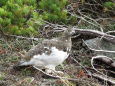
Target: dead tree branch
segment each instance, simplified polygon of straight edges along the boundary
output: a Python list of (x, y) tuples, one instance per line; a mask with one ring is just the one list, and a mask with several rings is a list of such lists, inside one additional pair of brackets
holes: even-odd
[(93, 60), (96, 59), (97, 59), (105, 63), (114, 68), (115, 68), (115, 61), (114, 61), (110, 58), (106, 56), (98, 55), (100, 56), (96, 56), (92, 57), (92, 62), (93, 64)]
[(114, 86), (115, 84), (115, 80), (104, 76), (99, 74), (92, 74), (92, 76), (101, 80), (106, 81), (109, 83), (113, 84)]
[(105, 33), (99, 31), (87, 29), (76, 29), (75, 32), (76, 30), (76, 34), (80, 34), (84, 36), (89, 36), (93, 38), (100, 37), (114, 44), (115, 44), (115, 36), (111, 35), (109, 35)]

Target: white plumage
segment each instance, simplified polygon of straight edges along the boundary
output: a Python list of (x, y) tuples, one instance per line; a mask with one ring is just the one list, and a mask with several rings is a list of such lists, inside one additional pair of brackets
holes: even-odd
[(52, 73), (52, 70), (56, 72), (55, 69), (56, 66), (63, 63), (64, 61), (69, 55), (71, 48), (71, 38), (72, 32), (69, 30), (71, 29), (67, 30), (66, 30), (62, 36), (62, 37), (57, 38), (49, 40), (45, 40), (41, 43), (31, 49), (26, 53), (25, 57), (29, 58), (30, 60), (26, 62), (21, 63), (19, 66), (31, 65), (39, 67), (40, 66), (42, 66), (46, 68), (46, 72), (48, 73)]
[[(40, 56), (40, 54), (33, 56), (33, 57), (29, 62), (25, 62), (20, 65), (31, 65), (38, 66), (42, 66), (48, 69), (52, 69), (51, 70), (55, 71), (55, 67), (60, 64), (62, 64), (63, 61), (67, 58), (69, 54), (66, 52), (60, 50), (55, 47), (52, 47), (51, 49), (51, 53), (52, 54), (48, 55), (44, 53), (43, 52)], [(47, 48), (49, 49), (48, 46)], [(47, 72), (49, 72), (48, 70)]]

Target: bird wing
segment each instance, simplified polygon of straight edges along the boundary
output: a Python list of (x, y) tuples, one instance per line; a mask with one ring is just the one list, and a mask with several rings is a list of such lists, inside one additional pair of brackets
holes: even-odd
[[(43, 42), (38, 44), (32, 48), (25, 54), (25, 58), (26, 60), (30, 60), (34, 55), (41, 55), (43, 53), (50, 54), (51, 52), (50, 48), (53, 42), (50, 40), (44, 40)], [(49, 48), (48, 49), (48, 47), (49, 47)]]
[(60, 50), (67, 51), (67, 46), (65, 42), (64, 44), (64, 42), (57, 39), (54, 39), (48, 40), (47, 39), (45, 40), (41, 43), (38, 44), (34, 47), (29, 50), (25, 55), (25, 59), (30, 60), (30, 58), (31, 58), (35, 55), (40, 55), (44, 53), (48, 55), (50, 55), (51, 51), (51, 48), (54, 47), (55, 47)]

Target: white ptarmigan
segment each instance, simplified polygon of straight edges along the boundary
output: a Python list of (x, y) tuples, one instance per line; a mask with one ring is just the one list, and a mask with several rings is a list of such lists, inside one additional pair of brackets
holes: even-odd
[(30, 59), (26, 62), (24, 62), (19, 65), (20, 66), (32, 65), (33, 66), (42, 66), (46, 68), (46, 70), (44, 70), (48, 73), (51, 73), (52, 71), (52, 70), (56, 72), (59, 72), (55, 70), (55, 67), (59, 65), (60, 64), (62, 64), (67, 57), (68, 57), (71, 50), (72, 43), (71, 40), (71, 36), (74, 32), (74, 30), (68, 29), (64, 31), (62, 36), (60, 37), (48, 40), (49, 39), (44, 40), (43, 42), (38, 44), (27, 52), (25, 55), (25, 58)]

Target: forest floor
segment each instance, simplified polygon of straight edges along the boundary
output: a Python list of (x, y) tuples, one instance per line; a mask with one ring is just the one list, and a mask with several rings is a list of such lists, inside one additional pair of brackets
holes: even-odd
[(64, 76), (62, 76), (70, 79), (71, 77), (71, 80), (63, 79), (64, 78), (57, 79), (50, 77), (47, 76), (43, 73), (38, 70), (37, 70), (32, 67), (27, 67), (17, 71), (18, 70), (14, 70), (13, 67), (13, 66), (24, 58), (20, 57), (19, 53), (24, 53), (22, 52), (27, 51), (33, 46), (40, 42), (27, 40), (22, 39), (18, 39), (1, 37), (0, 40), (0, 86), (114, 86), (112, 85), (108, 85), (106, 81), (102, 83), (102, 82), (97, 79), (94, 78), (88, 75), (83, 67), (88, 68), (91, 70), (90, 60), (89, 56), (90, 57), (94, 54), (85, 47), (85, 49), (79, 40), (76, 46), (77, 57), (70, 55), (66, 61), (65, 61), (63, 65), (57, 67), (56, 69), (64, 72)]
[[(99, 77), (94, 77), (89, 73), (99, 73), (92, 67), (91, 62), (91, 57), (95, 55), (95, 53), (88, 49), (83, 43), (81, 39), (76, 41), (76, 42), (73, 40), (75, 44), (73, 44), (72, 51), (71, 55), (68, 58), (62, 65), (57, 66), (56, 70), (59, 70), (64, 72), (64, 77), (67, 79), (61, 78), (61, 77), (57, 79), (52, 77), (48, 77), (47, 75), (32, 67), (30, 67), (22, 68), (21, 70), (17, 70), (13, 69), (13, 66), (19, 62), (24, 58), (20, 56), (20, 53), (23, 53), (22, 54), (30, 49), (35, 45), (42, 41), (38, 41), (29, 40), (25, 39), (15, 38), (6, 37), (0, 34), (0, 86), (115, 86), (109, 83), (105, 80), (101, 80), (97, 78)], [(67, 6), (67, 9), (69, 13), (69, 15), (73, 16), (74, 15), (76, 19), (75, 18), (75, 22), (69, 22), (73, 24), (70, 26), (76, 26), (82, 29), (89, 29), (102, 31), (106, 32), (113, 31), (113, 33), (111, 34), (115, 35), (115, 12), (113, 8), (111, 8), (111, 6), (107, 6), (103, 7), (103, 3), (107, 2), (111, 5), (111, 3), (107, 1), (110, 1), (108, 0), (68, 0), (71, 4)], [(108, 70), (105, 69), (105, 65), (107, 67), (109, 67), (104, 64), (104, 65), (100, 62), (98, 62), (98, 60), (95, 66), (98, 68), (99, 67), (100, 69), (96, 69), (102, 72), (101, 73), (105, 74), (107, 78), (109, 76), (115, 79), (115, 70), (113, 69), (112, 71), (108, 69)], [(44, 33), (49, 31), (50, 30), (47, 31), (45, 30), (49, 28), (47, 27), (42, 31), (44, 36)], [(45, 25), (51, 27), (52, 23), (49, 23), (49, 25)], [(56, 28), (58, 27), (54, 24), (53, 23), (53, 28), (56, 27)], [(52, 35), (51, 32), (47, 35)], [(114, 1), (114, 0), (110, 0), (111, 1), (115, 2)], [(78, 2), (81, 1), (82, 3)], [(100, 64), (97, 65), (97, 63), (98, 63)]]

